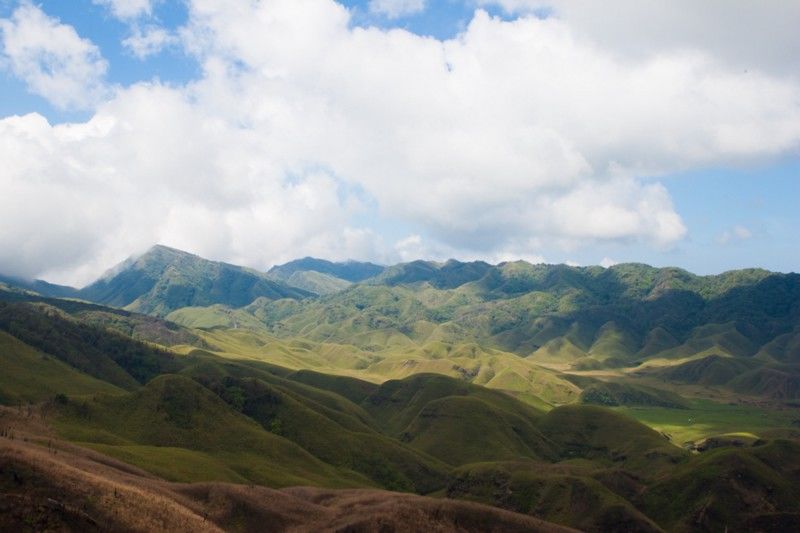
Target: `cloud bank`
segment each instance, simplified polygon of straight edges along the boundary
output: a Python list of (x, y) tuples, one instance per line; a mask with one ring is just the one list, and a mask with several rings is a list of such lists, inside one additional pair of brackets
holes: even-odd
[[(132, 251), (159, 242), (258, 268), (303, 255), (390, 261), (431, 250), (463, 257), (538, 257), (544, 248), (574, 249), (594, 242), (636, 242), (666, 249), (683, 239), (688, 231), (658, 176), (706, 165), (730, 165), (784, 154), (800, 146), (800, 84), (777, 69), (744, 71), (707, 47), (668, 47), (643, 54), (624, 54), (592, 37), (566, 17), (498, 19), (479, 9), (463, 32), (446, 42), (396, 29), (353, 27), (348, 9), (330, 0), (264, 0), (260, 2), (191, 0), (189, 21), (179, 32), (182, 46), (202, 65), (202, 77), (184, 86), (165, 86), (152, 81), (115, 89), (86, 123), (51, 125), (38, 114), (0, 119), (0, 156), (7, 168), (0, 176), (0, 226), (0, 271), (82, 283)], [(409, 229), (405, 238), (387, 240), (385, 226), (396, 222)], [(17, 25), (19, 11), (1, 27)], [(28, 16), (39, 8), (22, 5)]]

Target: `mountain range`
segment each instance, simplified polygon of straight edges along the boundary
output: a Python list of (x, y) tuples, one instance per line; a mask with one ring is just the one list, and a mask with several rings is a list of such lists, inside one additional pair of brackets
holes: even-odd
[[(800, 523), (800, 275), (749, 269), (702, 277), (679, 269), (625, 263), (608, 268), (509, 263), (415, 261), (391, 266), (304, 258), (261, 272), (158, 246), (117, 266), (83, 289), (0, 277), (0, 497), (0, 526), (46, 529), (147, 522), (156, 508), (172, 509), (159, 528), (172, 529), (209, 520), (215, 527), (252, 529), (266, 517), (287, 527), (371, 529), (417, 523), (419, 528), (485, 530), (490, 523), (506, 529), (555, 531), (570, 528), (591, 531), (792, 530)], [(348, 502), (364, 511), (350, 516)], [(131, 509), (122, 522), (117, 507)]]

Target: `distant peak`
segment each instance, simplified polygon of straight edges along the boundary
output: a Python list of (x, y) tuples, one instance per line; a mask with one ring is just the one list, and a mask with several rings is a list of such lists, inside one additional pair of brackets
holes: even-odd
[(147, 250), (142, 256), (154, 254), (165, 254), (185, 256), (191, 256), (200, 257), (195, 254), (188, 252), (175, 248), (160, 244), (156, 244)]

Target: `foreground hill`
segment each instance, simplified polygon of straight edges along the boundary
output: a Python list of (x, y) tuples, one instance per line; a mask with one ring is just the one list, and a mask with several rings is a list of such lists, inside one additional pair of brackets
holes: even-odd
[[(17, 427), (15, 438), (0, 435), (0, 529), (5, 531), (42, 530), (104, 531), (112, 530), (185, 531), (262, 530), (266, 527), (274, 531), (370, 531), (381, 530), (404, 531), (513, 531), (566, 532), (572, 530), (528, 516), (476, 503), (432, 498), (375, 490), (333, 490), (305, 487), (278, 490), (262, 487), (224, 483), (181, 484), (168, 482), (103, 454), (73, 446), (48, 436), (42, 426), (0, 407), (0, 425)], [(47, 445), (34, 444), (46, 438)]]
[[(144, 529), (174, 528), (206, 515), (206, 528), (252, 528), (268, 519), (288, 527), (390, 528), (401, 520), (435, 529), (473, 529), (497, 520), (509, 528), (546, 526), (501, 511), (425, 498), (429, 495), (475, 501), (585, 531), (790, 530), (800, 529), (800, 417), (797, 413), (800, 397), (800, 275), (748, 270), (703, 277), (678, 270), (623, 264), (608, 269), (513, 263), (411, 262), (373, 272), (355, 264), (350, 274), (319, 260), (302, 260), (270, 275), (207, 260), (159, 246), (78, 293), (41, 283), (0, 282), (0, 403), (15, 409), (1, 409), (0, 438), (15, 435), (15, 450), (0, 467), (0, 505), (10, 520), (40, 524), (37, 528), (107, 529), (116, 523), (116, 497), (132, 487), (160, 497), (161, 512), (152, 511), (143, 500), (125, 500)], [(137, 476), (112, 483), (112, 496), (85, 505), (74, 503), (100, 494), (69, 488), (79, 474), (59, 466), (52, 475), (14, 462), (24, 448), (47, 454), (47, 441), (59, 441), (59, 454), (83, 455)], [(315, 282), (315, 296), (288, 285)], [(36, 432), (35, 442), (18, 442), (22, 430)], [(60, 501), (53, 493), (78, 494)], [(405, 497), (379, 490), (405, 491)]]
[[(314, 529), (352, 526), (356, 530), (391, 528), (403, 521), (413, 529), (468, 530), (553, 528), (541, 520), (587, 531), (631, 531), (690, 530), (700, 523), (707, 530), (734, 529), (739, 526), (794, 529), (800, 522), (795, 496), (800, 488), (800, 434), (790, 408), (775, 406), (745, 411), (736, 407), (686, 400), (671, 392), (626, 381), (602, 381), (599, 375), (551, 373), (582, 391), (569, 405), (554, 407), (531, 393), (477, 386), (469, 371), (452, 376), (417, 372), (374, 383), (353, 377), (280, 366), (248, 351), (254, 345), (267, 355), (284, 341), (250, 329), (187, 331), (160, 320), (80, 302), (50, 299), (12, 291), (0, 305), (0, 357), (9, 363), (0, 381), (0, 402), (16, 407), (0, 409), (0, 448), (0, 488), (0, 500), (8, 526), (36, 523), (38, 528), (110, 529), (122, 518), (145, 529), (192, 528), (202, 516), (205, 528), (252, 529), (270, 519), (280, 528)], [(642, 418), (675, 416), (693, 431), (714, 431), (685, 450), (682, 442), (627, 415), (644, 413)], [(318, 358), (342, 359), (339, 349), (293, 340), (311, 365)], [(125, 330), (167, 339), (196, 334), (197, 345), (160, 346), (132, 338)], [(241, 353), (216, 353), (213, 344), (225, 338)], [(479, 502), (496, 508), (427, 498), (431, 495)], [(456, 356), (464, 361), (483, 356), (477, 346)], [(618, 406), (613, 409), (582, 403), (584, 399)], [(725, 431), (707, 415), (722, 415)], [(680, 422), (669, 422), (669, 432), (678, 433)], [(432, 361), (447, 361), (448, 354), (440, 351)], [(493, 358), (522, 358), (493, 351)], [(668, 496), (686, 488), (686, 497)]]

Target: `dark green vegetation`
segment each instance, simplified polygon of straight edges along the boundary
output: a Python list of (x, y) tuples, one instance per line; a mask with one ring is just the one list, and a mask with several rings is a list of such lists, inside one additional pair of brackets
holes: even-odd
[(749, 270), (702, 277), (677, 269), (657, 269), (643, 265), (620, 265), (612, 268), (418, 261), (386, 268), (360, 263), (338, 264), (307, 258), (260, 273), (158, 246), (81, 291), (6, 279), (0, 290), (0, 403), (42, 402), (39, 408), (58, 435), (173, 481), (253, 483), (266, 486), (370, 487), (473, 500), (585, 530), (610, 531), (797, 529), (800, 514), (800, 275)]
[(677, 394), (657, 388), (618, 382), (607, 382), (599, 381), (586, 386), (581, 393), (580, 399), (582, 403), (613, 407), (620, 406), (650, 406), (680, 409), (687, 408), (687, 403)]

